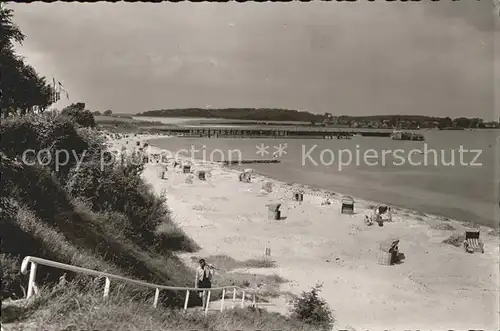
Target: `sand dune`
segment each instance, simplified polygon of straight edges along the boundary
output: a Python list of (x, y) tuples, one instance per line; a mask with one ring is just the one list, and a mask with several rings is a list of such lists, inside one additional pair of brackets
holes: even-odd
[[(406, 211), (395, 211), (392, 222), (380, 226), (366, 226), (363, 221), (371, 203), (366, 201), (356, 201), (354, 215), (341, 215), (340, 210), (340, 196), (334, 196), (331, 205), (322, 205), (324, 193), (305, 188), (304, 202), (292, 202), (293, 186), (255, 175), (250, 183), (239, 182), (237, 171), (195, 161), (192, 170), (211, 169), (211, 178), (206, 181), (196, 179), (191, 183), (185, 183), (186, 175), (169, 167), (166, 181), (159, 178), (162, 167), (157, 164), (146, 164), (144, 177), (158, 193), (165, 191), (174, 218), (181, 226), (203, 249), (197, 255), (225, 254), (239, 260), (262, 257), (267, 247), (271, 249), (271, 257), (279, 266), (270, 270), (246, 270), (250, 272), (274, 272), (290, 281), (282, 286), (282, 290), (297, 293), (309, 289), (317, 283), (323, 283), (322, 295), (334, 310), (337, 329), (352, 328), (359, 330), (449, 329), (462, 330), (475, 328), (484, 329), (497, 329), (499, 324), (499, 258), (498, 237), (488, 234), (488, 229), (483, 229), (481, 235), (485, 245), (485, 253), (465, 254), (464, 249), (441, 243), (452, 234), (463, 232), (465, 227), (460, 223), (431, 216), (422, 216)], [(378, 265), (379, 242), (390, 237), (400, 237), (400, 250), (406, 257), (403, 263), (391, 266)], [(282, 220), (268, 220), (268, 203), (282, 203)], [(124, 146), (135, 147), (135, 141), (128, 137), (129, 143), (125, 145), (125, 139), (113, 141), (113, 146), (119, 150)], [(271, 181), (273, 189), (271, 193), (262, 193), (262, 181)], [(286, 312), (286, 301), (278, 298), (274, 310)], [(435, 224), (446, 224), (456, 230), (438, 230)], [(150, 152), (159, 153), (158, 149), (150, 147)]]

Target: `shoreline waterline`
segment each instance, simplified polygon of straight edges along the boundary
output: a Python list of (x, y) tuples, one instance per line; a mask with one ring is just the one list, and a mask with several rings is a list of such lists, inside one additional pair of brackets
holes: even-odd
[[(226, 166), (221, 163), (213, 162), (223, 168), (239, 171), (249, 167), (257, 174), (262, 177), (268, 178), (285, 185), (289, 185), (295, 183), (313, 191), (319, 191), (337, 196), (348, 195), (353, 196), (357, 201), (368, 205), (385, 204), (390, 205), (399, 210), (405, 213), (410, 214), (431, 216), (437, 219), (448, 220), (452, 220), (464, 224), (470, 224), (472, 223), (492, 229), (499, 229), (500, 223), (498, 220), (492, 222), (491, 219), (478, 217), (472, 211), (469, 213), (463, 210), (452, 210), (453, 206), (445, 207), (437, 206), (430, 206), (430, 205), (419, 207), (417, 202), (413, 200), (408, 203), (402, 203), (402, 199), (398, 196), (396, 201), (387, 198), (388, 194), (383, 195), (384, 199), (375, 199), (368, 197), (370, 194), (361, 195), (351, 187), (343, 186), (344, 190), (341, 189), (342, 185), (337, 185), (340, 189), (332, 188), (332, 184), (322, 184), (313, 183), (312, 180), (294, 181), (283, 179), (284, 176), (280, 176), (272, 173), (274, 171), (264, 171), (272, 168), (268, 167), (280, 167), (280, 164), (267, 165), (265, 170), (259, 169), (259, 165), (234, 165)], [(167, 150), (166, 146), (165, 137), (155, 137), (147, 141), (150, 145), (162, 150)], [(200, 162), (212, 163), (201, 157), (194, 157), (193, 159)], [(172, 142), (177, 137), (169, 137), (168, 141)], [(342, 174), (336, 174), (336, 179), (342, 178)], [(453, 212), (441, 211), (447, 208)], [(498, 206), (491, 206), (491, 211), (494, 208), (498, 209)], [(412, 200), (409, 197), (405, 200)], [(498, 214), (497, 210), (493, 211)], [(345, 175), (344, 178), (349, 178)]]

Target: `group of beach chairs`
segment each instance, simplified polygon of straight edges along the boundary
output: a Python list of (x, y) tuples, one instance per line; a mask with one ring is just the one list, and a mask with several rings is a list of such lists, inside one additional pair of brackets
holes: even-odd
[[(383, 204), (379, 204), (373, 207), (367, 216), (366, 214), (363, 221), (367, 227), (377, 223), (381, 228), (385, 222), (392, 222), (392, 212), (391, 207)], [(480, 231), (465, 231), (465, 239), (463, 243), (464, 250), (469, 253), (478, 252), (484, 253), (484, 243), (480, 240)], [(384, 264), (392, 264), (399, 259), (399, 254), (398, 249), (399, 239), (395, 239), (390, 241), (390, 245), (386, 245), (387, 249), (381, 250), (390, 256), (381, 257), (379, 263)], [(354, 199), (350, 196), (344, 196), (341, 200), (341, 214), (354, 214)], [(269, 219), (280, 219), (280, 213), (279, 209), (282, 204), (277, 204), (275, 205), (268, 205), (269, 209)], [(242, 182), (251, 183), (252, 171), (251, 169), (247, 169), (239, 175), (239, 181)], [(295, 201), (302, 202), (304, 198), (304, 193), (302, 190), (298, 190), (293, 193), (292, 199)], [(272, 191), (270, 183), (266, 181), (263, 185), (262, 189), (268, 192)], [(322, 205), (331, 204), (329, 197), (322, 203)]]
[[(198, 170), (193, 174), (192, 166), (190, 162), (182, 162), (174, 160), (172, 164), (172, 168), (175, 169), (178, 167), (182, 170), (182, 173), (187, 175), (186, 178), (186, 183), (193, 183), (195, 177), (202, 181), (208, 180), (211, 176), (211, 172), (204, 170)], [(168, 167), (169, 166), (165, 165), (165, 169), (159, 173), (160, 178), (164, 180), (168, 179), (167, 175)]]

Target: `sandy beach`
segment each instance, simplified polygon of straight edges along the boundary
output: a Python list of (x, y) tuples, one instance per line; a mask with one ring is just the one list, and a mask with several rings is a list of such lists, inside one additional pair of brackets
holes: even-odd
[[(187, 175), (169, 165), (165, 180), (160, 178), (165, 165), (149, 162), (142, 175), (158, 194), (164, 193), (173, 218), (191, 238), (203, 248), (196, 256), (224, 254), (238, 260), (263, 257), (267, 248), (271, 249), (271, 257), (279, 267), (272, 269), (244, 270), (249, 273), (275, 273), (288, 280), (280, 289), (296, 294), (309, 289), (317, 283), (323, 283), (321, 295), (334, 311), (336, 322), (335, 329), (380, 330), (497, 329), (499, 324), (499, 248), (498, 237), (488, 228), (481, 228), (481, 238), (485, 245), (485, 253), (466, 254), (462, 247), (457, 247), (441, 242), (455, 233), (462, 234), (467, 228), (465, 224), (435, 216), (400, 209), (394, 210), (392, 220), (380, 227), (376, 224), (367, 227), (363, 218), (369, 214), (375, 203), (355, 199), (355, 213), (351, 215), (340, 214), (341, 195), (280, 182), (254, 174), (250, 183), (238, 181), (239, 171), (215, 164), (192, 160), (192, 171), (208, 170), (210, 175), (205, 181), (195, 178), (191, 184), (186, 182)], [(406, 256), (402, 263), (390, 266), (378, 264), (379, 242), (393, 237), (400, 238), (399, 250)], [(125, 148), (130, 152), (136, 147), (136, 141), (144, 142), (157, 136), (142, 135), (110, 140), (111, 147), (119, 151)], [(282, 220), (269, 220), (267, 204), (281, 203)], [(288, 303), (284, 297), (276, 299), (270, 310), (286, 313)], [(305, 193), (303, 202), (293, 201), (292, 196), (299, 187)], [(263, 192), (262, 187), (264, 181), (272, 183), (271, 193)], [(149, 154), (162, 153), (158, 148), (148, 146)], [(329, 196), (332, 204), (324, 205), (325, 196)]]

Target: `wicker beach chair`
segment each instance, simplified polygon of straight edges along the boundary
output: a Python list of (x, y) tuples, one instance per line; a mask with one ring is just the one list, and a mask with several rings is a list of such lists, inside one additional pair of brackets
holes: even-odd
[(196, 173), (199, 180), (204, 180), (202, 181), (206, 180), (206, 172), (203, 170), (199, 170), (201, 171), (197, 171), (197, 173)]
[(293, 196), (293, 200), (300, 202), (304, 201), (303, 200), (303, 195), (304, 195), (302, 191), (296, 191)]
[(273, 220), (280, 220), (281, 218), (281, 212), (280, 210), (281, 204), (279, 203), (275, 204), (270, 204), (266, 205), (268, 208), (268, 219)]
[(388, 238), (380, 243), (379, 250), (378, 263), (382, 265), (392, 265), (398, 262), (399, 254), (399, 242), (400, 242), (399, 238)]
[(239, 177), (239, 181), (247, 183), (250, 183), (251, 181), (251, 177), (250, 173), (244, 172), (242, 173), (240, 173)]
[(182, 167), (182, 169), (183, 173), (187, 174), (191, 173), (191, 165), (189, 164), (184, 164)]
[(268, 181), (264, 181), (262, 185), (262, 190), (263, 190), (268, 193), (271, 193), (273, 189), (272, 187), (273, 187), (272, 183)]
[(484, 253), (484, 243), (481, 241), (480, 236), (480, 231), (465, 231), (465, 237), (464, 244), (463, 242), (465, 252), (471, 253), (478, 252)]
[(341, 213), (344, 214), (353, 214), (354, 212), (354, 199), (350, 196), (344, 196), (341, 201)]
[(194, 175), (192, 174), (188, 174), (185, 179), (185, 183), (190, 184), (192, 184), (194, 180)]

